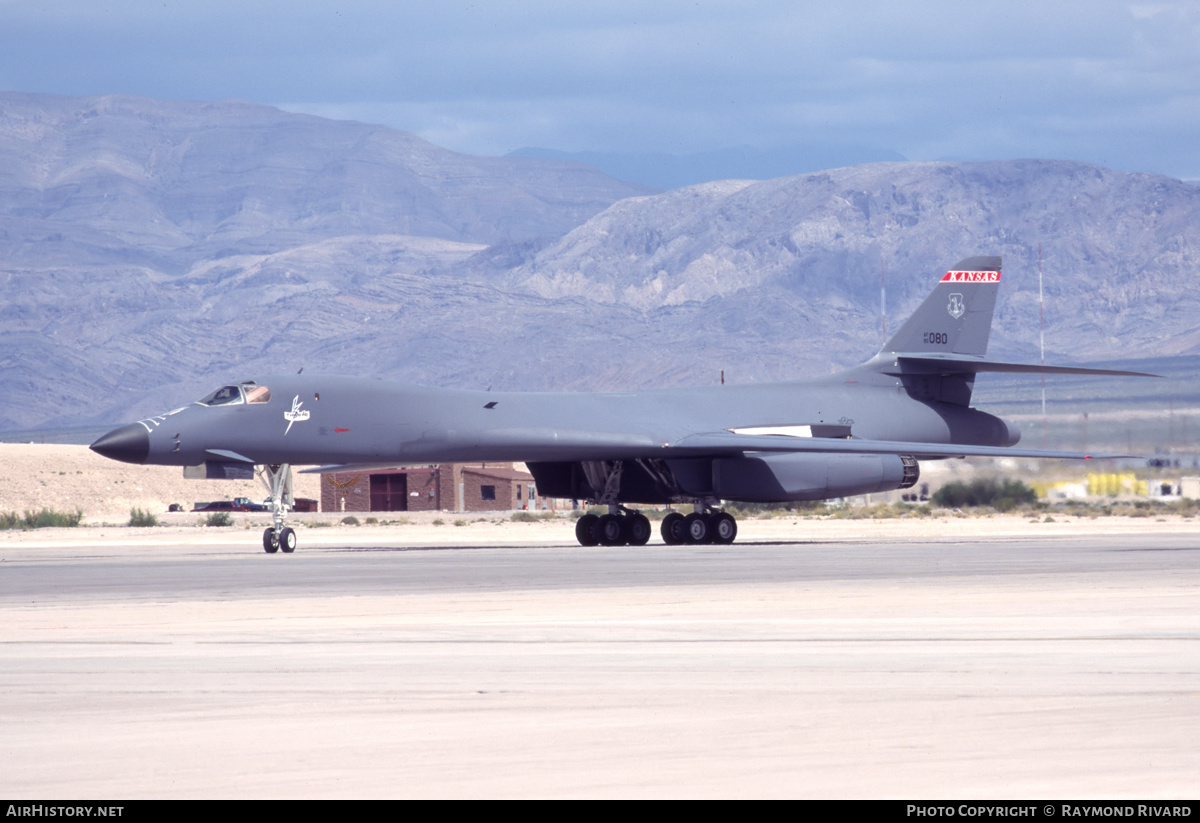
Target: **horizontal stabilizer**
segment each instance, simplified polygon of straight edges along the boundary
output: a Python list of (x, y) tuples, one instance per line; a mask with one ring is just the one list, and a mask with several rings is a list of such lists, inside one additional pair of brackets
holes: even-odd
[(1154, 374), (1130, 371), (1067, 366), (1053, 366), (997, 361), (980, 358), (964, 358), (929, 356), (916, 356), (901, 354), (895, 357), (894, 365), (882, 369), (882, 373), (899, 376), (909, 374), (934, 374), (944, 376), (965, 374), (994, 373), (1111, 376), (1160, 377)]

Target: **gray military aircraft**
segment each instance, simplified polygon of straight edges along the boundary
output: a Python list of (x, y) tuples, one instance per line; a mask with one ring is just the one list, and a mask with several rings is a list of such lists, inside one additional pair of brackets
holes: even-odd
[(665, 543), (732, 543), (738, 530), (734, 517), (719, 508), (721, 501), (776, 502), (825, 499), (912, 487), (919, 477), (918, 460), (968, 456), (1087, 458), (1085, 453), (1013, 448), (1021, 434), (1011, 423), (969, 406), (976, 374), (988, 372), (1151, 376), (1132, 372), (1000, 362), (984, 358), (1002, 271), (998, 256), (964, 259), (944, 275), (929, 296), (872, 360), (837, 375), (803, 382), (610, 393), (523, 393), (435, 389), (361, 378), (296, 374), (228, 384), (189, 406), (110, 431), (90, 446), (98, 454), (130, 463), (181, 465), (190, 477), (251, 477), (257, 466), (272, 495), (274, 524), (262, 535), (265, 551), (294, 551), (297, 535), (283, 522), (291, 500), (291, 465), (308, 465), (325, 472), (457, 461), (518, 461), (526, 463), (542, 495), (581, 500), (607, 507), (608, 514), (579, 517), (575, 536), (584, 545), (646, 544), (652, 531), (649, 519), (622, 504), (692, 504), (692, 513), (671, 512), (661, 523)]

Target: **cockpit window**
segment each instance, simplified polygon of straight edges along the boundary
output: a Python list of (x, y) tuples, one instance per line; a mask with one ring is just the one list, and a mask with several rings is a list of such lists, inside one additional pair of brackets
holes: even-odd
[(253, 385), (248, 385), (244, 384), (246, 402), (249, 404), (260, 404), (269, 402), (271, 395), (269, 388), (265, 386)]
[(209, 406), (217, 406), (239, 404), (244, 402), (240, 387), (235, 385), (228, 385), (220, 388), (198, 401), (201, 404)]

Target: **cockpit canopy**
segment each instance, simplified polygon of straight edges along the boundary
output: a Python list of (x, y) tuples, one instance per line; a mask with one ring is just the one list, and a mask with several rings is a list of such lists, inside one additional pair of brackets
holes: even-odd
[(198, 401), (199, 405), (214, 406), (236, 405), (244, 403), (253, 404), (263, 404), (269, 402), (271, 395), (269, 387), (257, 385), (254, 381), (245, 381), (240, 384), (223, 386)]

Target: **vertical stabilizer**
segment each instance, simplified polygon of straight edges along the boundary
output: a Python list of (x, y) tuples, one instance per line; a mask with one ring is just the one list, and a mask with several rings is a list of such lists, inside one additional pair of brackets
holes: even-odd
[(896, 333), (884, 345), (882, 351), (886, 353), (964, 355), (983, 356), (986, 351), (1001, 274), (1001, 257), (981, 256), (962, 260), (943, 276), (933, 291)]

